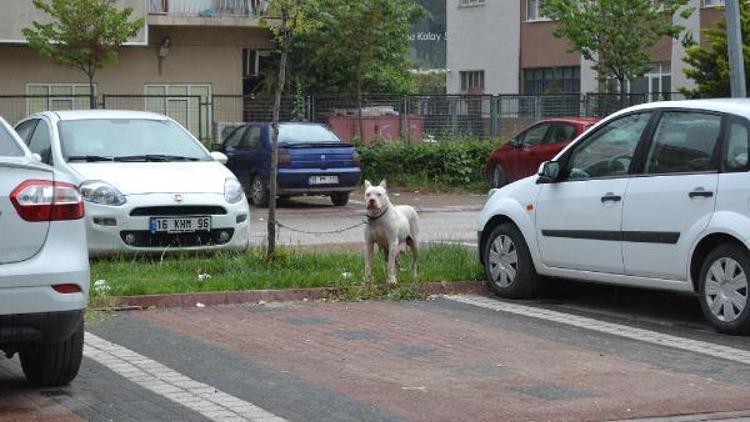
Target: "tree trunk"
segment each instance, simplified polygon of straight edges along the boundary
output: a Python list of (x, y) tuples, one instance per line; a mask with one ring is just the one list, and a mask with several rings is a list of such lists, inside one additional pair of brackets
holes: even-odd
[[(287, 39), (282, 46), (282, 52), (280, 61), (278, 78), (273, 109), (272, 124), (272, 149), (271, 168), (269, 184), (269, 196), (268, 233), (268, 243), (267, 254), (269, 258), (275, 253), (276, 245), (276, 207), (277, 185), (278, 159), (278, 142), (281, 101), (285, 84), (286, 68), (289, 47)], [(282, 21), (282, 32), (286, 31), (285, 22)]]
[(96, 94), (94, 90), (94, 85), (93, 78), (94, 80), (94, 75), (95, 74), (92, 73), (88, 74), (89, 83), (90, 95), (90, 109), (95, 109), (97, 108), (96, 99)]
[(365, 138), (364, 134), (365, 132), (363, 127), (363, 123), (362, 102), (363, 104), (362, 95), (362, 79), (361, 68), (357, 73), (357, 102), (358, 114), (359, 136), (361, 142), (365, 142)]

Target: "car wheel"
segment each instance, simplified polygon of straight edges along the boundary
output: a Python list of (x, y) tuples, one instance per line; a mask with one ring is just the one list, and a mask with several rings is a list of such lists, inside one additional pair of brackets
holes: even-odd
[(263, 180), (260, 175), (255, 175), (252, 181), (250, 188), (250, 195), (253, 205), (260, 207), (268, 207), (269, 203), (269, 193), (267, 184)]
[(750, 282), (748, 278), (750, 274), (750, 255), (744, 247), (737, 244), (727, 243), (717, 247), (707, 256), (700, 271), (699, 298), (704, 315), (719, 332), (735, 335), (741, 335), (750, 334), (750, 313), (749, 292)]
[(493, 176), (492, 180), (493, 188), (500, 188), (508, 184), (507, 176), (502, 166), (498, 164), (499, 165), (495, 165), (493, 172)]
[(56, 343), (35, 345), (30, 349), (24, 350), (19, 353), (22, 369), (28, 382), (36, 386), (58, 386), (67, 384), (77, 376), (81, 363), (83, 351), (84, 325), (82, 321), (78, 328), (68, 339)]
[(347, 193), (335, 193), (331, 195), (331, 199), (333, 204), (336, 206), (344, 206), (348, 203), (350, 196), (350, 192), (345, 192)]
[(498, 296), (510, 298), (525, 298), (535, 295), (538, 283), (538, 277), (527, 245), (520, 230), (513, 223), (502, 223), (493, 229), (484, 247), (484, 264), (486, 276), (489, 286)]

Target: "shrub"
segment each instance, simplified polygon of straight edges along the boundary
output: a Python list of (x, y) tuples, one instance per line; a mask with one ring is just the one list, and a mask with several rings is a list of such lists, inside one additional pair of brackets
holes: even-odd
[(412, 144), (401, 141), (381, 141), (369, 145), (359, 144), (357, 148), (362, 160), (365, 178), (377, 183), (382, 179), (387, 179), (390, 186), (401, 186), (416, 187), (428, 190), (435, 190), (449, 188), (475, 190), (486, 190), (486, 180), (484, 172), (487, 157), (500, 143), (495, 141), (453, 138), (434, 143), (420, 142)]

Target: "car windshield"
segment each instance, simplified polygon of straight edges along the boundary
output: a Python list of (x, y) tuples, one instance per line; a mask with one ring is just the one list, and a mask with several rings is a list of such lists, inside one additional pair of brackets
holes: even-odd
[(0, 123), (0, 156), (22, 156), (23, 152), (9, 131)]
[(202, 161), (211, 159), (203, 148), (184, 130), (176, 124), (168, 120), (136, 119), (87, 119), (63, 121), (59, 123), (59, 129), (62, 153), (66, 161), (84, 161), (88, 162), (101, 161)]
[(288, 144), (301, 144), (341, 143), (340, 139), (332, 132), (324, 126), (309, 124), (282, 124), (279, 129), (279, 143)]

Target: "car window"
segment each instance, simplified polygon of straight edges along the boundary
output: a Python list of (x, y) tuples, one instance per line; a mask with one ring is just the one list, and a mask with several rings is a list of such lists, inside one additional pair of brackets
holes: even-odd
[(17, 142), (9, 131), (0, 123), (0, 156), (21, 156), (25, 154)]
[(30, 138), (37, 123), (39, 119), (31, 119), (33, 120), (28, 120), (17, 125), (15, 129), (18, 134), (24, 142), (28, 145)]
[(261, 133), (261, 128), (258, 126), (251, 126), (247, 131), (243, 139), (242, 145), (243, 147), (252, 148), (258, 145), (260, 141)]
[(694, 112), (664, 112), (660, 120), (653, 137), (646, 160), (645, 172), (649, 174), (692, 172), (715, 170), (717, 166), (714, 159), (720, 134), (721, 116)]
[(729, 125), (727, 138), (727, 142), (724, 157), (724, 166), (727, 171), (748, 171), (748, 154), (750, 151), (750, 134), (747, 123), (732, 121)]
[(553, 143), (568, 142), (574, 139), (576, 135), (576, 128), (571, 125), (562, 123), (558, 123), (552, 125), (548, 138), (547, 143)]
[(179, 125), (169, 120), (111, 118), (113, 119), (88, 119), (60, 121), (59, 126), (61, 147), (65, 160), (83, 161), (95, 157), (100, 157), (122, 161), (149, 161), (154, 159), (165, 160), (200, 160), (207, 161), (212, 159), (198, 141)]
[(650, 112), (629, 115), (610, 122), (600, 128), (581, 143), (574, 149), (569, 160), (566, 173), (569, 180), (580, 180), (595, 177), (609, 177), (627, 174), (642, 133), (647, 125), (651, 116)]
[(535, 146), (544, 143), (545, 137), (550, 127), (550, 124), (541, 124), (531, 128), (524, 133), (522, 141), (524, 146)]
[(52, 164), (51, 145), (51, 136), (48, 124), (43, 120), (39, 120), (36, 128), (33, 133), (29, 142), (29, 148), (31, 151), (40, 155), (43, 163)]
[(300, 145), (326, 143), (341, 143), (340, 139), (332, 132), (324, 126), (316, 124), (301, 124), (289, 123), (279, 125), (279, 135), (278, 142), (281, 144), (287, 144)]
[(246, 126), (241, 126), (234, 130), (227, 138), (224, 143), (224, 148), (231, 147), (238, 147), (240, 143), (243, 138), (244, 133), (246, 132), (247, 128)]

